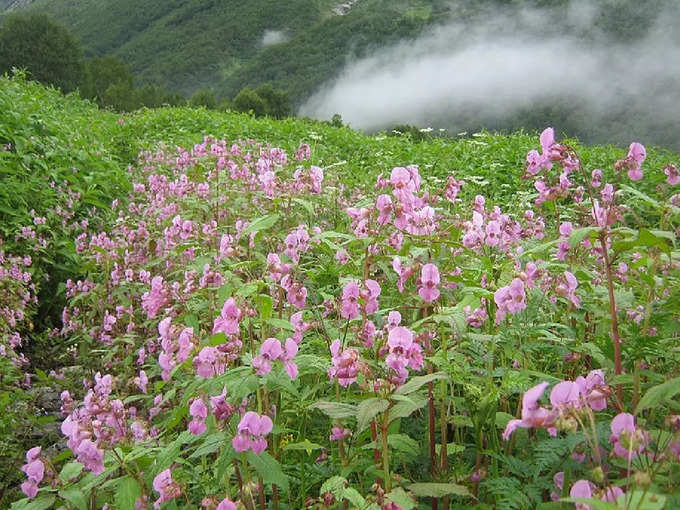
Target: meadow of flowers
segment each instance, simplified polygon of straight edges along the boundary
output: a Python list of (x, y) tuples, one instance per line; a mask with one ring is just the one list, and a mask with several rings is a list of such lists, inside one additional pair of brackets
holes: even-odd
[[(587, 168), (576, 150), (558, 140), (548, 127), (528, 152), (517, 193), (499, 201), (491, 171), (486, 189), (462, 170), (431, 175), (415, 161), (376, 170), (362, 185), (345, 165), (322, 164), (315, 156), (311, 137), (289, 151), (263, 141), (207, 137), (192, 146), (145, 150), (127, 171), (131, 191), (112, 198), (110, 219), (96, 222), (64, 216), (81, 276), (63, 282), (65, 306), (48, 339), (61, 350), (61, 366), (40, 378), (59, 390), (61, 402), (60, 436), (26, 445), (20, 488), (22, 497), (12, 509), (310, 509), (574, 508), (604, 510), (677, 508), (680, 503), (680, 291), (680, 253), (676, 246), (680, 223), (680, 174), (674, 164), (651, 168), (639, 142), (601, 168)], [(0, 353), (10, 386), (30, 386), (20, 331), (28, 308), (37, 306), (30, 256), (0, 255)], [(43, 218), (36, 215), (15, 242), (40, 244)], [(80, 200), (64, 183), (60, 196)]]

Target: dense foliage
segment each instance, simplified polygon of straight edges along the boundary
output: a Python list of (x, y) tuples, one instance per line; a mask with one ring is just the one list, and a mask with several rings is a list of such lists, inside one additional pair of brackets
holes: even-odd
[(83, 70), (83, 53), (79, 43), (67, 28), (44, 14), (35, 13), (26, 16), (17, 14), (7, 16), (0, 27), (0, 73), (8, 73), (14, 68), (26, 68), (35, 80), (58, 87), (67, 92), (74, 90), (82, 82)]
[[(335, 15), (332, 10), (341, 0), (299, 0), (280, 2), (272, 0), (218, 2), (199, 0), (189, 2), (146, 0), (72, 2), (68, 0), (40, 0), (30, 3), (31, 9), (52, 13), (76, 33), (90, 56), (114, 56), (128, 63), (140, 83), (152, 83), (189, 98), (197, 90), (214, 90), (217, 103), (234, 98), (243, 88), (254, 89), (266, 83), (288, 94), (294, 106), (298, 106), (320, 87), (336, 78), (346, 63), (398, 42), (415, 38), (455, 21), (461, 29), (458, 43), (451, 48), (463, 47), (478, 27), (501, 15), (508, 20), (506, 31), (512, 27), (512, 21), (526, 17), (526, 9), (536, 9), (557, 23), (539, 24), (515, 36), (563, 36), (581, 41), (585, 52), (591, 46), (622, 46), (643, 39), (660, 19), (677, 19), (680, 13), (674, 0), (611, 0), (592, 2), (569, 0), (456, 0), (361, 0), (344, 16)], [(454, 131), (540, 129), (547, 123), (590, 143), (614, 143), (625, 145), (630, 138), (678, 149), (675, 120), (661, 120), (658, 112), (646, 107), (648, 100), (667, 96), (669, 104), (677, 103), (678, 80), (651, 75), (644, 78), (649, 82), (638, 97), (624, 97), (605, 112), (595, 112), (590, 102), (548, 91), (526, 110), (485, 116), (477, 110), (451, 112), (428, 119), (428, 123)], [(117, 83), (110, 92), (109, 104), (123, 110), (133, 109), (141, 104)], [(589, 10), (593, 22), (585, 28), (565, 23), (571, 8)], [(167, 97), (141, 105), (180, 104)], [(559, 66), (569, 66), (570, 55), (558, 55)], [(265, 41), (269, 32), (278, 34), (271, 44)], [(616, 90), (622, 84), (611, 83)]]
[[(678, 506), (680, 465), (679, 278), (680, 177), (672, 154), (632, 144), (627, 151), (556, 141), (551, 128), (540, 134), (412, 141), (409, 137), (365, 136), (348, 129), (290, 119), (279, 121), (175, 107), (120, 116), (20, 79), (0, 79), (3, 179), (0, 335), (0, 435), (3, 452), (1, 504), (17, 509), (58, 508), (248, 508), (555, 508), (658, 509)], [(35, 396), (42, 388), (61, 395), (55, 409), (38, 409)], [(49, 295), (40, 290), (55, 280), (58, 285)], [(64, 310), (49, 312), (61, 295)]]

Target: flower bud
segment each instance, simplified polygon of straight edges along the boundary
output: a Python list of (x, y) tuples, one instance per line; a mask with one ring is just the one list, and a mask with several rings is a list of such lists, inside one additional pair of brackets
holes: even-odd
[(643, 488), (647, 488), (651, 485), (652, 481), (650, 475), (646, 472), (639, 471), (633, 474), (633, 479), (635, 484)]

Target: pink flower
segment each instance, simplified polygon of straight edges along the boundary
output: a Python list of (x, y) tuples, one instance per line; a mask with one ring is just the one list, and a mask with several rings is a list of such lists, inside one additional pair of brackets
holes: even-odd
[(673, 164), (669, 164), (664, 168), (664, 172), (667, 177), (666, 181), (669, 186), (674, 186), (680, 183), (680, 173), (677, 167)]
[(408, 376), (408, 372), (407, 367), (416, 370), (420, 370), (423, 365), (422, 351), (420, 345), (414, 342), (414, 333), (410, 330), (402, 326), (397, 326), (389, 331), (387, 344), (389, 349), (389, 353), (386, 358), (386, 365), (396, 373), (396, 383), (403, 384)]
[(288, 375), (292, 380), (296, 379), (298, 372), (298, 368), (296, 363), (292, 362), (298, 351), (298, 345), (292, 338), (288, 338), (285, 343), (285, 347), (284, 351), (280, 357), (280, 360), (283, 364), (286, 371)]
[(148, 378), (144, 370), (140, 370), (138, 377), (135, 377), (134, 380), (135, 385), (146, 395), (147, 391)]
[[(592, 482), (585, 480), (579, 480), (573, 484), (570, 490), (570, 497), (572, 498), (593, 499), (593, 492), (595, 488), (594, 484)], [(592, 507), (589, 505), (581, 503), (576, 503), (576, 510), (592, 510)]]
[(351, 430), (339, 426), (332, 427), (332, 432), (328, 439), (331, 441), (340, 441), (350, 436), (351, 434)]
[(26, 452), (26, 457), (27, 463), (20, 468), (27, 475), (27, 480), (21, 484), (21, 489), (29, 499), (33, 499), (36, 495), (38, 491), (38, 486), (43, 479), (44, 475), (45, 467), (43, 463), (39, 458), (41, 453), (41, 447), (34, 447)]
[(570, 300), (574, 306), (578, 308), (580, 305), (580, 299), (575, 293), (576, 289), (578, 286), (578, 281), (573, 273), (566, 271), (564, 273), (565, 280), (564, 283), (560, 283), (556, 288), (556, 293)]
[(236, 304), (234, 298), (229, 298), (223, 305), (220, 316), (214, 320), (213, 333), (223, 332), (227, 335), (237, 334), (239, 331), (239, 322), (242, 316), (242, 311)]
[(180, 496), (181, 490), (178, 484), (172, 480), (172, 477), (170, 469), (166, 469), (158, 474), (153, 481), (153, 490), (159, 493), (159, 498), (154, 503), (154, 508), (159, 509), (162, 503), (176, 498)]
[(590, 372), (585, 378), (579, 376), (574, 382), (580, 386), (581, 396), (585, 404), (595, 411), (600, 411), (605, 409), (607, 405), (607, 397), (610, 392), (608, 387), (605, 382), (603, 371), (598, 369)]
[(394, 256), (392, 266), (399, 277), (397, 284), (398, 291), (403, 293), (405, 286), (406, 282), (414, 272), (413, 268), (403, 266), (401, 260), (398, 256)]
[(267, 448), (267, 442), (263, 437), (270, 433), (273, 427), (273, 422), (268, 416), (264, 415), (261, 416), (254, 412), (250, 411), (245, 413), (241, 419), (237, 428), (238, 432), (231, 442), (236, 452), (243, 452), (251, 449), (255, 454), (260, 454)]
[(332, 366), (328, 371), (328, 375), (330, 379), (337, 378), (339, 384), (344, 387), (347, 387), (355, 381), (356, 381), (360, 366), (359, 359), (359, 352), (355, 349), (347, 349), (341, 352), (341, 342), (337, 338), (330, 347)]
[(378, 196), (376, 203), (376, 209), (380, 212), (377, 220), (380, 225), (384, 225), (390, 222), (392, 213), (392, 200), (390, 196), (385, 194), (382, 194)]
[(578, 409), (581, 407), (580, 394), (580, 390), (579, 385), (571, 381), (562, 381), (553, 387), (550, 396), (550, 401), (554, 409), (562, 407), (572, 407)]
[(254, 368), (256, 368), (257, 375), (267, 375), (271, 370), (271, 362), (279, 358), (283, 352), (283, 351), (280, 341), (274, 338), (267, 338), (262, 344), (260, 350), (260, 355), (254, 358), (252, 363)]
[(551, 435), (555, 436), (557, 431), (554, 426), (557, 413), (539, 406), (538, 402), (545, 391), (549, 383), (543, 382), (525, 392), (522, 401), (522, 412), (521, 419), (511, 420), (507, 425), (503, 435), (503, 440), (508, 440), (511, 434), (518, 428), (546, 428)]
[(350, 320), (357, 318), (359, 315), (359, 306), (358, 302), (360, 291), (358, 283), (354, 281), (349, 281), (343, 289), (341, 307), (341, 317), (345, 319)]
[(529, 152), (526, 159), (527, 163), (527, 171), (532, 175), (536, 175), (543, 169), (549, 170), (552, 168), (552, 164), (550, 156), (550, 151), (555, 142), (554, 137), (554, 132), (553, 128), (547, 128), (540, 134), (540, 140), (542, 151), (540, 155), (535, 149)]
[(515, 314), (518, 313), (526, 308), (524, 282), (519, 278), (515, 278), (508, 286), (499, 288), (494, 295), (495, 302), (498, 308), (497, 311), (496, 322), (499, 323), (504, 319), (507, 313)]
[(104, 459), (104, 452), (98, 448), (96, 444), (89, 439), (85, 439), (78, 444), (73, 450), (76, 455), (79, 462), (83, 463), (84, 467), (96, 475), (101, 474), (104, 470), (103, 457)]
[(612, 433), (610, 437), (610, 441), (614, 447), (614, 454), (622, 458), (631, 460), (644, 450), (648, 442), (648, 435), (642, 430), (637, 428), (635, 424), (635, 417), (628, 413), (619, 413), (612, 421), (610, 427)]
[(216, 420), (227, 420), (231, 417), (235, 410), (235, 407), (228, 402), (226, 398), (226, 388), (224, 388), (221, 394), (216, 396), (210, 397), (210, 402), (212, 409), (214, 415)]
[(188, 427), (189, 432), (195, 435), (199, 435), (205, 432), (206, 428), (205, 420), (207, 419), (208, 410), (202, 398), (195, 398), (190, 405), (189, 412), (193, 418)]
[(564, 222), (560, 224), (559, 231), (561, 237), (567, 238), (570, 236), (573, 230), (573, 226), (571, 222)]
[(428, 302), (433, 302), (439, 297), (440, 293), (438, 286), (440, 282), (440, 274), (436, 265), (429, 263), (424, 265), (421, 271), (421, 282), (422, 286), (417, 290), (422, 299)]
[(216, 347), (206, 346), (193, 358), (193, 366), (199, 376), (205, 378), (211, 378), (217, 375), (224, 373), (226, 369), (226, 365), (224, 356)]
[(630, 162), (629, 164), (628, 175), (631, 180), (635, 181), (643, 179), (643, 174), (641, 168), (642, 163), (646, 160), (646, 150), (644, 146), (634, 141), (630, 146), (627, 158)]
[(217, 505), (216, 510), (237, 510), (237, 507), (235, 503), (231, 501), (228, 498), (223, 500)]
[(271, 361), (280, 360), (283, 364), (286, 371), (291, 379), (296, 379), (298, 371), (297, 365), (292, 361), (297, 353), (298, 349), (298, 345), (292, 338), (288, 338), (285, 343), (285, 349), (282, 345), (280, 341), (274, 338), (268, 338), (261, 346), (260, 355), (254, 358), (252, 363), (256, 371), (257, 375), (267, 375), (271, 370)]
[(364, 310), (366, 314), (370, 315), (376, 312), (379, 308), (378, 297), (381, 293), (381, 287), (375, 280), (367, 279), (364, 284), (366, 288), (360, 294), (364, 302)]
[(609, 486), (611, 487), (606, 488), (604, 492), (601, 497), (603, 501), (606, 501), (612, 503), (616, 503), (618, 498), (625, 495), (625, 492), (619, 487), (613, 486)]
[(155, 276), (151, 282), (151, 289), (142, 295), (142, 307), (147, 314), (148, 319), (154, 318), (162, 307), (166, 305), (168, 292), (165, 288), (163, 282), (163, 278), (160, 276)]

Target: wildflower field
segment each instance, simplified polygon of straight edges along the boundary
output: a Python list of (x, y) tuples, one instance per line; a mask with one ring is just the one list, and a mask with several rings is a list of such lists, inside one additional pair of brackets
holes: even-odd
[(632, 141), (629, 147), (582, 147), (547, 128), (542, 133), (498, 135), (485, 133), (415, 142), (407, 137), (370, 136), (312, 121), (254, 119), (249, 116), (178, 108), (114, 114), (18, 78), (0, 78), (0, 297), (0, 507), (16, 510), (269, 509), (531, 509), (657, 510), (680, 508), (680, 229), (680, 178), (676, 155)]

